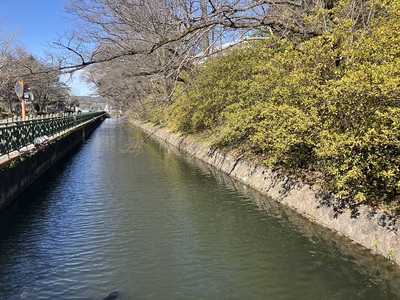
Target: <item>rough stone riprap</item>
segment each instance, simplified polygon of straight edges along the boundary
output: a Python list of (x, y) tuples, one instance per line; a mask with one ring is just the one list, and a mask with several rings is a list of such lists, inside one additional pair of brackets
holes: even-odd
[(302, 183), (240, 158), (214, 149), (190, 138), (172, 132), (150, 124), (133, 121), (134, 125), (146, 133), (164, 141), (191, 155), (198, 158), (262, 193), (292, 208), (310, 220), (340, 233), (376, 253), (382, 255), (400, 266), (400, 220), (383, 211), (379, 211), (371, 207), (359, 204), (355, 202), (343, 201), (327, 193), (323, 193), (315, 187)]

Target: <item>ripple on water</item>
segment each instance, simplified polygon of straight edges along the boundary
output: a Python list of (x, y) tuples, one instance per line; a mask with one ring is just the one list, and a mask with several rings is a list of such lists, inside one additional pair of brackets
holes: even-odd
[[(149, 141), (140, 154), (122, 153), (118, 150), (128, 138), (114, 122), (105, 122), (79, 151), (53, 173), (35, 194), (28, 209), (17, 212), (4, 226), (11, 229), (0, 237), (0, 299), (45, 299), (99, 299), (113, 290), (121, 290), (120, 299), (349, 299), (394, 299), (397, 295), (388, 290), (385, 279), (375, 280), (377, 275), (353, 256), (343, 257), (330, 241), (332, 237), (316, 238), (317, 229), (302, 230), (301, 222), (275, 204), (254, 200), (246, 188), (217, 172), (175, 156)], [(393, 276), (393, 283), (399, 277)]]

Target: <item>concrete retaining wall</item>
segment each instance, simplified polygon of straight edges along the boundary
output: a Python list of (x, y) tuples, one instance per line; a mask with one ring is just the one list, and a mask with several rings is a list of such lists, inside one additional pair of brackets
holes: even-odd
[(333, 230), (345, 236), (376, 253), (382, 255), (400, 266), (400, 220), (386, 213), (367, 206), (360, 205), (354, 202), (342, 201), (328, 194), (324, 194), (314, 187), (288, 178), (263, 167), (211, 148), (189, 138), (151, 125), (138, 122), (132, 122), (138, 127), (148, 134), (164, 141), (198, 158), (262, 193), (292, 208), (310, 220)]
[(103, 122), (104, 118), (98, 118), (87, 122), (75, 128), (60, 136), (52, 138), (46, 146), (41, 151), (27, 151), (8, 161), (1, 165), (0, 172), (0, 211), (4, 208), (55, 163), (67, 153), (80, 144), (82, 144), (85, 140), (93, 131), (97, 127)]

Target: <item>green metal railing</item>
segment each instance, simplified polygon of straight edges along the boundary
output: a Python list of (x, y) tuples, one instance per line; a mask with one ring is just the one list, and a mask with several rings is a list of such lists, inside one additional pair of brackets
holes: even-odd
[(20, 121), (0, 123), (0, 156), (7, 155), (14, 151), (19, 151), (25, 147), (32, 144), (35, 138), (46, 136), (50, 137), (68, 130), (89, 120), (105, 116), (106, 112), (103, 111), (99, 112), (94, 112), (74, 114), (66, 114), (24, 121)]

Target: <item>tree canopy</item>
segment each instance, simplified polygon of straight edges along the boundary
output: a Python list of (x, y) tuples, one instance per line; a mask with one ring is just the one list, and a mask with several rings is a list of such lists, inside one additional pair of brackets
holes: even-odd
[(69, 62), (66, 69), (73, 70), (89, 66), (89, 77), (98, 87), (100, 94), (113, 98), (126, 108), (132, 108), (146, 118), (161, 121), (185, 133), (211, 135), (216, 147), (227, 149), (258, 159), (271, 168), (318, 183), (342, 198), (354, 199), (361, 202), (394, 204), (400, 208), (400, 142), (399, 138), (400, 58), (399, 46), (400, 12), (400, 0), (200, 0), (158, 1), (71, 0), (68, 8), (70, 13), (81, 22), (79, 30), (57, 44), (76, 59)]
[[(77, 22), (75, 30), (54, 43), (62, 52), (56, 72), (46, 71), (47, 66), (27, 57), (25, 65), (41, 74), (48, 73), (47, 83), (55, 82), (59, 72), (72, 72), (84, 68), (87, 80), (95, 84), (100, 95), (113, 100), (121, 108), (134, 110), (137, 115), (155, 121), (160, 121), (184, 133), (209, 135), (215, 147), (236, 152), (255, 159), (271, 168), (317, 184), (345, 199), (353, 199), (375, 205), (383, 203), (393, 205), (400, 213), (400, 135), (400, 0), (146, 0), (69, 0), (67, 7), (68, 11)], [(7, 76), (3, 67), (0, 76)]]
[(66, 85), (60, 79), (61, 74), (59, 70), (53, 66), (45, 63), (39, 60), (29, 53), (22, 47), (14, 44), (12, 37), (3, 36), (0, 40), (0, 103), (2, 108), (9, 112), (14, 110), (20, 106), (20, 102), (16, 96), (14, 87), (17, 80), (23, 80), (34, 96), (36, 108), (40, 111), (44, 110), (50, 102), (64, 101), (68, 96), (69, 91)]
[[(137, 0), (122, 1), (108, 0), (69, 0), (67, 10), (77, 22), (75, 30), (55, 44), (64, 51), (62, 69), (70, 72), (90, 66), (89, 70), (92, 74), (89, 78), (98, 86), (113, 86), (113, 97), (120, 99), (124, 103), (128, 102), (126, 97), (132, 93), (125, 93), (124, 87), (140, 84), (144, 84), (138, 90), (146, 90), (151, 86), (156, 93), (157, 103), (164, 97), (163, 105), (170, 100), (178, 81), (189, 82), (199, 62), (216, 53), (225, 49), (227, 44), (233, 46), (244, 41), (263, 38), (272, 34), (291, 39), (304, 39), (321, 34), (322, 30), (321, 25), (310, 22), (305, 16), (315, 16), (317, 7), (332, 7), (334, 2), (330, 0), (303, 0), (180, 0), (176, 1), (162, 0), (151, 0), (147, 1)], [(113, 73), (103, 72), (104, 68), (113, 69)], [(122, 70), (116, 77), (115, 70)]]

